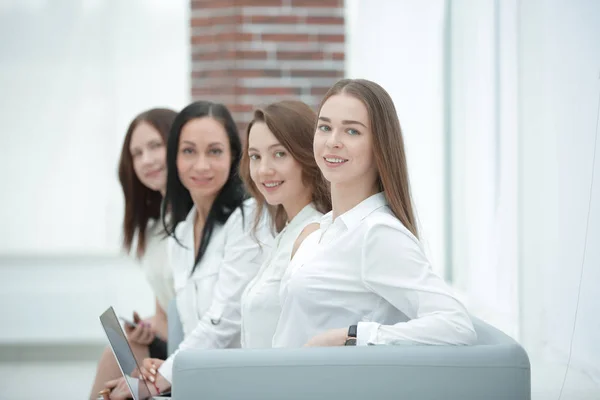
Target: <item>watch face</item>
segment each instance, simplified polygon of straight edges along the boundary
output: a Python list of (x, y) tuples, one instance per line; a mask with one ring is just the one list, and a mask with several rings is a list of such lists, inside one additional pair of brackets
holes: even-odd
[(356, 346), (356, 338), (348, 338), (345, 343), (345, 346)]

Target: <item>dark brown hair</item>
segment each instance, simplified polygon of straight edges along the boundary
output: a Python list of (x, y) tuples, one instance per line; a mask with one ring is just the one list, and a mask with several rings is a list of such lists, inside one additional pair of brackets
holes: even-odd
[(144, 122), (149, 124), (159, 132), (166, 146), (168, 135), (177, 113), (173, 110), (161, 108), (155, 108), (144, 112), (135, 117), (128, 127), (121, 152), (118, 171), (119, 178), (124, 195), (125, 205), (123, 225), (123, 248), (130, 252), (136, 233), (137, 235), (137, 245), (136, 254), (138, 258), (144, 254), (146, 246), (146, 229), (149, 219), (159, 219), (162, 196), (160, 192), (152, 190), (142, 184), (134, 170), (132, 155), (130, 151), (130, 145), (133, 132), (140, 123)]
[(320, 212), (325, 213), (331, 211), (331, 202), (328, 184), (317, 165), (314, 157), (313, 144), (316, 122), (316, 113), (304, 102), (287, 100), (274, 103), (255, 111), (253, 119), (247, 127), (247, 136), (244, 146), (240, 171), (243, 180), (248, 190), (256, 200), (257, 206), (257, 211), (254, 229), (258, 226), (264, 207), (268, 209), (273, 227), (278, 234), (283, 228), (287, 220), (287, 215), (282, 205), (273, 206), (266, 203), (265, 198), (260, 192), (251, 178), (249, 165), (250, 161), (248, 153), (250, 131), (254, 123), (263, 121), (279, 142), (302, 167), (302, 181), (311, 191), (312, 202)]
[(369, 116), (369, 122), (373, 138), (373, 151), (378, 173), (378, 189), (385, 192), (385, 196), (393, 213), (414, 236), (418, 238), (418, 230), (412, 202), (407, 163), (404, 146), (403, 136), (398, 116), (391, 96), (379, 85), (371, 81), (363, 79), (342, 79), (332, 86), (323, 99), (319, 110), (328, 98), (334, 95), (343, 94), (355, 97), (365, 105)]

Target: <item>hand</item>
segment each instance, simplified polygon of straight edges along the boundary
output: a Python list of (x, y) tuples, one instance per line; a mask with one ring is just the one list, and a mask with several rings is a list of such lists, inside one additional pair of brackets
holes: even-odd
[[(133, 397), (126, 382), (124, 377), (122, 377), (117, 379), (109, 381), (105, 383), (105, 390), (101, 391), (104, 400), (124, 400)], [(110, 392), (105, 393), (107, 389)]]
[(157, 359), (153, 358), (146, 358), (143, 362), (141, 368), (142, 378), (152, 383), (151, 387), (155, 385), (157, 386), (161, 393), (167, 391), (171, 386), (170, 382), (169, 382), (158, 372), (158, 368), (164, 363), (164, 360)]
[(337, 329), (331, 329), (324, 332), (315, 336), (308, 341), (305, 345), (305, 347), (320, 347), (343, 346), (345, 343), (347, 338), (348, 328), (341, 328)]
[(137, 324), (137, 327), (134, 327), (128, 324), (125, 324), (125, 330), (129, 341), (143, 345), (149, 345), (153, 341), (155, 336), (152, 327), (149, 322), (141, 320), (140, 316), (135, 311), (133, 315), (134, 320)]

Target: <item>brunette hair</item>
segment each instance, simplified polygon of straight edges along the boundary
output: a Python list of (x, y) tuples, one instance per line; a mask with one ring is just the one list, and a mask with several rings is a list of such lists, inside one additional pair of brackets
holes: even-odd
[(121, 152), (118, 170), (119, 180), (123, 191), (125, 203), (123, 226), (123, 248), (130, 252), (134, 238), (137, 233), (137, 246), (136, 253), (137, 257), (143, 256), (146, 246), (146, 228), (150, 219), (159, 219), (162, 196), (160, 192), (151, 189), (142, 184), (134, 170), (133, 159), (130, 149), (130, 145), (133, 133), (139, 124), (144, 122), (150, 125), (159, 132), (165, 145), (173, 122), (177, 113), (171, 109), (161, 108), (154, 108), (141, 113), (130, 123), (126, 133)]
[(376, 83), (363, 79), (342, 79), (333, 85), (326, 94), (321, 103), (320, 109), (327, 99), (334, 95), (343, 94), (352, 96), (361, 101), (366, 107), (369, 117), (369, 122), (373, 138), (373, 151), (378, 173), (377, 183), (380, 191), (384, 192), (390, 208), (394, 214), (414, 236), (418, 238), (418, 231), (411, 194), (403, 137), (397, 112), (392, 99), (386, 90)]
[(254, 112), (254, 117), (247, 128), (247, 134), (240, 169), (241, 176), (249, 192), (256, 200), (257, 212), (254, 224), (255, 232), (260, 220), (263, 210), (266, 206), (271, 218), (272, 226), (277, 233), (281, 231), (285, 225), (288, 217), (282, 205), (273, 206), (268, 204), (251, 178), (249, 165), (250, 161), (248, 153), (250, 131), (253, 125), (258, 122), (264, 122), (278, 141), (301, 166), (303, 183), (310, 189), (312, 201), (316, 209), (323, 213), (329, 212), (331, 208), (331, 202), (329, 186), (315, 161), (313, 149), (313, 142), (317, 118), (315, 112), (303, 102), (287, 100), (273, 103)]

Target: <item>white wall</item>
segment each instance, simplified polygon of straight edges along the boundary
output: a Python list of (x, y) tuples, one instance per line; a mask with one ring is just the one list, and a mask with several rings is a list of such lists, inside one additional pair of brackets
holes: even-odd
[(3, 225), (0, 235), (0, 253), (18, 254), (113, 253), (118, 249), (122, 202), (116, 171), (121, 144), (128, 122), (142, 110), (157, 106), (180, 108), (187, 103), (189, 88), (188, 2), (184, 0), (172, 2), (138, 0), (120, 2), (86, 1), (36, 1), (4, 0), (0, 9), (0, 115), (3, 122), (0, 179), (4, 188), (0, 215)]
[(384, 87), (393, 98), (404, 134), (412, 191), (421, 228), (422, 240), (426, 246), (434, 269), (443, 275), (445, 266), (444, 210), (445, 202), (444, 190), (443, 107), (443, 36), (444, 0), (421, 2), (409, 0), (385, 0), (369, 1), (351, 0), (346, 2), (346, 75), (350, 78), (363, 78), (375, 81)]
[[(520, 125), (522, 170), (520, 187), (522, 203), (521, 248), (523, 312), (521, 320), (523, 341), (533, 352), (557, 359), (566, 366), (570, 345), (573, 337), (571, 368), (583, 371), (600, 385), (600, 321), (600, 303), (596, 295), (600, 282), (600, 150), (596, 141), (600, 92), (600, 3), (592, 0), (527, 0), (521, 2), (520, 15)], [(595, 166), (593, 162), (594, 149), (597, 153)], [(573, 332), (577, 306), (577, 323)]]
[(518, 336), (518, 143), (517, 120), (518, 115), (517, 74), (517, 0), (486, 0), (476, 1), (460, 0), (449, 2), (448, 25), (448, 49), (449, 109), (451, 169), (452, 262), (453, 284), (466, 293), (471, 312), (489, 321), (514, 337)]
[(153, 312), (154, 304), (150, 291), (138, 268), (119, 254), (122, 213), (122, 195), (117, 176), (117, 163), (126, 128), (133, 117), (147, 108), (165, 106), (179, 109), (189, 102), (189, 4), (187, 0), (168, 1), (154, 0), (98, 1), (3, 0), (0, 4), (0, 116), (3, 122), (1, 130), (0, 180), (2, 184), (0, 244), (0, 343), (27, 342), (86, 342), (104, 340), (97, 316), (112, 303), (119, 313), (128, 314), (135, 308), (144, 314)]

